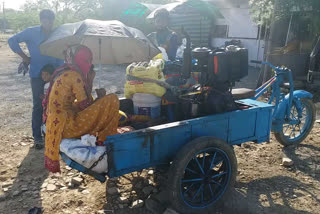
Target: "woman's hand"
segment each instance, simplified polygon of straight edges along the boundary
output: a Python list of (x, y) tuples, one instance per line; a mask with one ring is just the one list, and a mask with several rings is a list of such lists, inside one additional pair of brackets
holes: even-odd
[(97, 95), (97, 99), (99, 99), (105, 96), (106, 94), (106, 90), (103, 88), (99, 88), (101, 89), (97, 89), (95, 90)]
[(91, 94), (93, 85), (93, 82), (96, 74), (95, 71), (91, 70), (88, 74), (87, 78), (88, 84), (88, 90), (89, 94)]

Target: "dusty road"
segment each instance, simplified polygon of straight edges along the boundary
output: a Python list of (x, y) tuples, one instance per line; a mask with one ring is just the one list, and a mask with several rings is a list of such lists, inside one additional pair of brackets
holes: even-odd
[[(63, 166), (63, 170), (61, 176), (50, 176), (43, 166), (44, 158), (43, 150), (39, 151), (34, 149), (32, 145), (30, 122), (32, 105), (29, 78), (17, 74), (16, 70), (19, 60), (16, 56), (9, 51), (6, 42), (0, 42), (0, 164), (0, 214), (27, 213), (32, 207), (40, 207), (46, 214), (60, 213), (147, 213), (144, 207), (139, 208), (140, 204), (132, 207), (132, 203), (140, 199), (144, 201), (153, 192), (157, 192), (165, 177), (152, 170), (146, 170), (121, 177), (108, 182), (106, 192), (106, 184), (102, 184), (89, 177)], [(303, 214), (320, 213), (320, 128), (317, 124), (312, 133), (305, 142), (296, 148), (289, 148), (285, 149), (273, 139), (268, 143), (258, 145), (251, 143), (235, 148), (238, 160), (238, 173), (236, 185), (232, 195), (217, 213), (262, 213), (279, 214), (284, 213), (288, 214), (299, 213)], [(115, 92), (120, 95), (123, 93), (124, 71), (110, 69), (97, 74), (99, 81), (94, 82), (96, 86), (100, 85), (105, 87), (111, 92)], [(282, 158), (285, 154), (295, 162), (293, 166), (288, 168), (281, 166)]]

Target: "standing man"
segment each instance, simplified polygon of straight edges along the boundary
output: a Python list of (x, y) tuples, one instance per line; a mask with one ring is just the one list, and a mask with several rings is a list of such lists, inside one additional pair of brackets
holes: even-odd
[(179, 46), (178, 41), (178, 37), (176, 33), (172, 31), (168, 28), (170, 20), (170, 15), (167, 9), (160, 9), (155, 12), (154, 19), (154, 23), (156, 30), (156, 32), (154, 32), (148, 35), (148, 38), (156, 45), (165, 49), (168, 56), (169, 60), (173, 61), (177, 58), (176, 57), (177, 50)]
[[(17, 53), (22, 59), (25, 64), (30, 65), (30, 75), (32, 92), (33, 100), (32, 123), (32, 129), (34, 140), (36, 150), (43, 148), (44, 144), (41, 132), (42, 118), (42, 103), (41, 96), (44, 90), (44, 83), (41, 77), (40, 72), (43, 66), (47, 64), (51, 64), (56, 67), (61, 65), (64, 62), (55, 58), (41, 55), (39, 46), (42, 42), (48, 38), (53, 28), (55, 17), (55, 13), (51, 10), (45, 9), (40, 12), (40, 26), (32, 27), (28, 28), (21, 32), (11, 37), (8, 41), (9, 45), (13, 52)], [(25, 42), (29, 51), (30, 56), (23, 52), (19, 44)]]

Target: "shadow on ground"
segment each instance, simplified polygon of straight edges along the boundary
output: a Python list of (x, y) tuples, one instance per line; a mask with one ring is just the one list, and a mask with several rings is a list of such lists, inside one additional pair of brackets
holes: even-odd
[(4, 208), (1, 210), (6, 210), (7, 213), (28, 213), (29, 210), (35, 207), (42, 208), (41, 187), (44, 181), (48, 176), (47, 170), (44, 170), (44, 150), (36, 150), (31, 147), (28, 153), (22, 162), (18, 166), (18, 172), (16, 177), (13, 182), (12, 186), (9, 190), (6, 195), (6, 199), (0, 203), (0, 208)]

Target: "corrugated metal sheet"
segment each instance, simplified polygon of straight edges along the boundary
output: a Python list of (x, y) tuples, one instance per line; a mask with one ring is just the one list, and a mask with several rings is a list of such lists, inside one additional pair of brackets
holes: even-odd
[(187, 31), (191, 38), (191, 41), (194, 47), (202, 46), (206, 46), (206, 47), (210, 46), (210, 37), (212, 22), (214, 20), (212, 20), (207, 17), (205, 17), (198, 13), (189, 11), (189, 13), (176, 13), (171, 15), (171, 26), (170, 24), (171, 29), (176, 30), (174, 31), (180, 32), (182, 26)]

